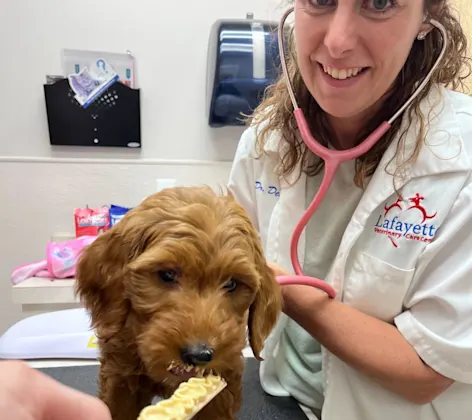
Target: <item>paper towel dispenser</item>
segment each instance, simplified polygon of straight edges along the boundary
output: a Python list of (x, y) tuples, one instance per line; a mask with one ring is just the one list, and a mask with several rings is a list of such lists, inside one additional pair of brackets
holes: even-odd
[(207, 69), (207, 113), (209, 125), (215, 127), (243, 125), (243, 114), (250, 115), (260, 102), (266, 88), (277, 80), (280, 70), (280, 65), (277, 34), (278, 30), (278, 22), (255, 20), (249, 13), (246, 19), (220, 19), (213, 24), (209, 41)]

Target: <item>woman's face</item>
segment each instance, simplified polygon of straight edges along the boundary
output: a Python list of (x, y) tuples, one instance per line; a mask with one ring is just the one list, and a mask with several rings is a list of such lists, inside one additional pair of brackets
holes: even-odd
[(352, 119), (368, 117), (371, 111), (387, 91), (400, 72), (408, 56), (414, 40), (422, 29), (423, 13), (423, 0), (295, 0), (295, 31), (297, 54), (301, 74), (309, 91), (324, 111), (334, 117), (345, 119)]

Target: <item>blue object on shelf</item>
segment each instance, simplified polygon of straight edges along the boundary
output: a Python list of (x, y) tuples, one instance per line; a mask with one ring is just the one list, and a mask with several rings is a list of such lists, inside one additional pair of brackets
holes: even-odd
[(278, 79), (280, 72), (280, 64), (278, 46), (278, 22), (254, 20), (248, 13), (248, 19), (220, 19), (213, 24), (209, 41), (207, 69), (207, 113), (209, 125), (215, 127), (243, 125), (243, 114), (249, 115), (261, 102), (265, 89)]

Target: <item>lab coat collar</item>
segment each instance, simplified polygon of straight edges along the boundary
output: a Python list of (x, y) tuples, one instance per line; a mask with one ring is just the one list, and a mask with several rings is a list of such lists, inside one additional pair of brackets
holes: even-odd
[[(471, 162), (464, 146), (459, 123), (457, 119), (452, 101), (447, 90), (441, 87), (431, 89), (431, 93), (423, 101), (420, 106), (425, 122), (424, 140), (420, 148), (418, 156), (412, 164), (398, 167), (411, 156), (417, 143), (417, 138), (420, 128), (420, 122), (417, 116), (413, 117), (412, 123), (401, 140), (400, 136), (407, 129), (408, 118), (405, 118), (399, 133), (384, 154), (363, 195), (358, 207), (361, 211), (356, 211), (352, 220), (363, 226), (369, 216), (376, 207), (402, 188), (407, 183), (412, 179), (426, 176), (471, 170)], [(395, 157), (398, 148), (400, 153)], [(394, 178), (391, 174), (396, 174)]]
[[(406, 181), (412, 178), (450, 172), (458, 172), (470, 169), (471, 163), (464, 146), (460, 128), (450, 94), (445, 88), (437, 86), (432, 88), (431, 92), (421, 103), (420, 108), (425, 120), (424, 140), (421, 146), (418, 157), (405, 174)], [(404, 137), (404, 145), (400, 158), (400, 162), (404, 162), (412, 154), (417, 143), (417, 139), (420, 129), (420, 121), (416, 114)], [(400, 136), (406, 129), (408, 122), (408, 118), (404, 118), (401, 129), (383, 157), (379, 166), (383, 172), (396, 153), (400, 140)], [(394, 161), (389, 165), (389, 169), (397, 169)], [(408, 117), (407, 112), (403, 116)]]
[[(398, 164), (406, 161), (412, 154), (417, 143), (417, 138), (420, 128), (420, 122), (417, 116), (413, 114), (412, 121), (408, 128), (408, 110), (404, 115), (404, 120), (398, 134), (387, 149), (369, 183), (365, 193), (358, 206), (365, 211), (355, 213), (353, 220), (362, 225), (373, 210), (380, 204), (391, 196), (413, 178), (453, 172), (470, 171), (472, 165), (463, 143), (460, 127), (449, 92), (443, 87), (438, 86), (432, 88), (429, 94), (419, 105), (425, 120), (424, 141), (421, 145), (418, 156), (412, 164), (399, 168)], [(305, 207), (305, 188), (306, 178), (304, 174), (298, 179), (299, 167), (286, 179), (281, 181), (281, 187), (285, 190), (285, 194), (293, 214), (294, 206), (299, 205)], [(281, 142), (280, 131), (271, 131), (264, 148), (267, 153), (278, 153), (282, 156), (288, 144)], [(304, 255), (300, 245), (299, 256)], [(396, 157), (397, 148), (401, 150)], [(396, 174), (394, 179), (391, 174)]]
[[(460, 128), (449, 92), (444, 87), (436, 86), (431, 89), (429, 94), (422, 102), (420, 106), (426, 125), (424, 134), (426, 138), (422, 146), (416, 162), (406, 174), (407, 178), (456, 171), (468, 170), (471, 164), (468, 156), (464, 149)], [(420, 125), (419, 119), (415, 115), (411, 124), (403, 139), (404, 147), (403, 156), (408, 157), (413, 151), (416, 144)], [(281, 143), (281, 134), (277, 129), (269, 132), (267, 140), (264, 145), (264, 150), (268, 153), (278, 153), (283, 154), (289, 146), (285, 142)], [(394, 139), (381, 160), (379, 167), (384, 169), (394, 156), (400, 139), (400, 135), (404, 132), (408, 125), (409, 118), (404, 118), (399, 134)], [(404, 112), (404, 117), (407, 117), (408, 110)], [(396, 162), (392, 162), (389, 167), (393, 166)]]

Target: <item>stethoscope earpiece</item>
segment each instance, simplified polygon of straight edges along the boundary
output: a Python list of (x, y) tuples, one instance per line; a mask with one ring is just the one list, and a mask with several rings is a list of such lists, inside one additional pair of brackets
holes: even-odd
[(424, 31), (420, 32), (417, 36), (417, 40), (422, 40), (426, 39), (428, 32)]

